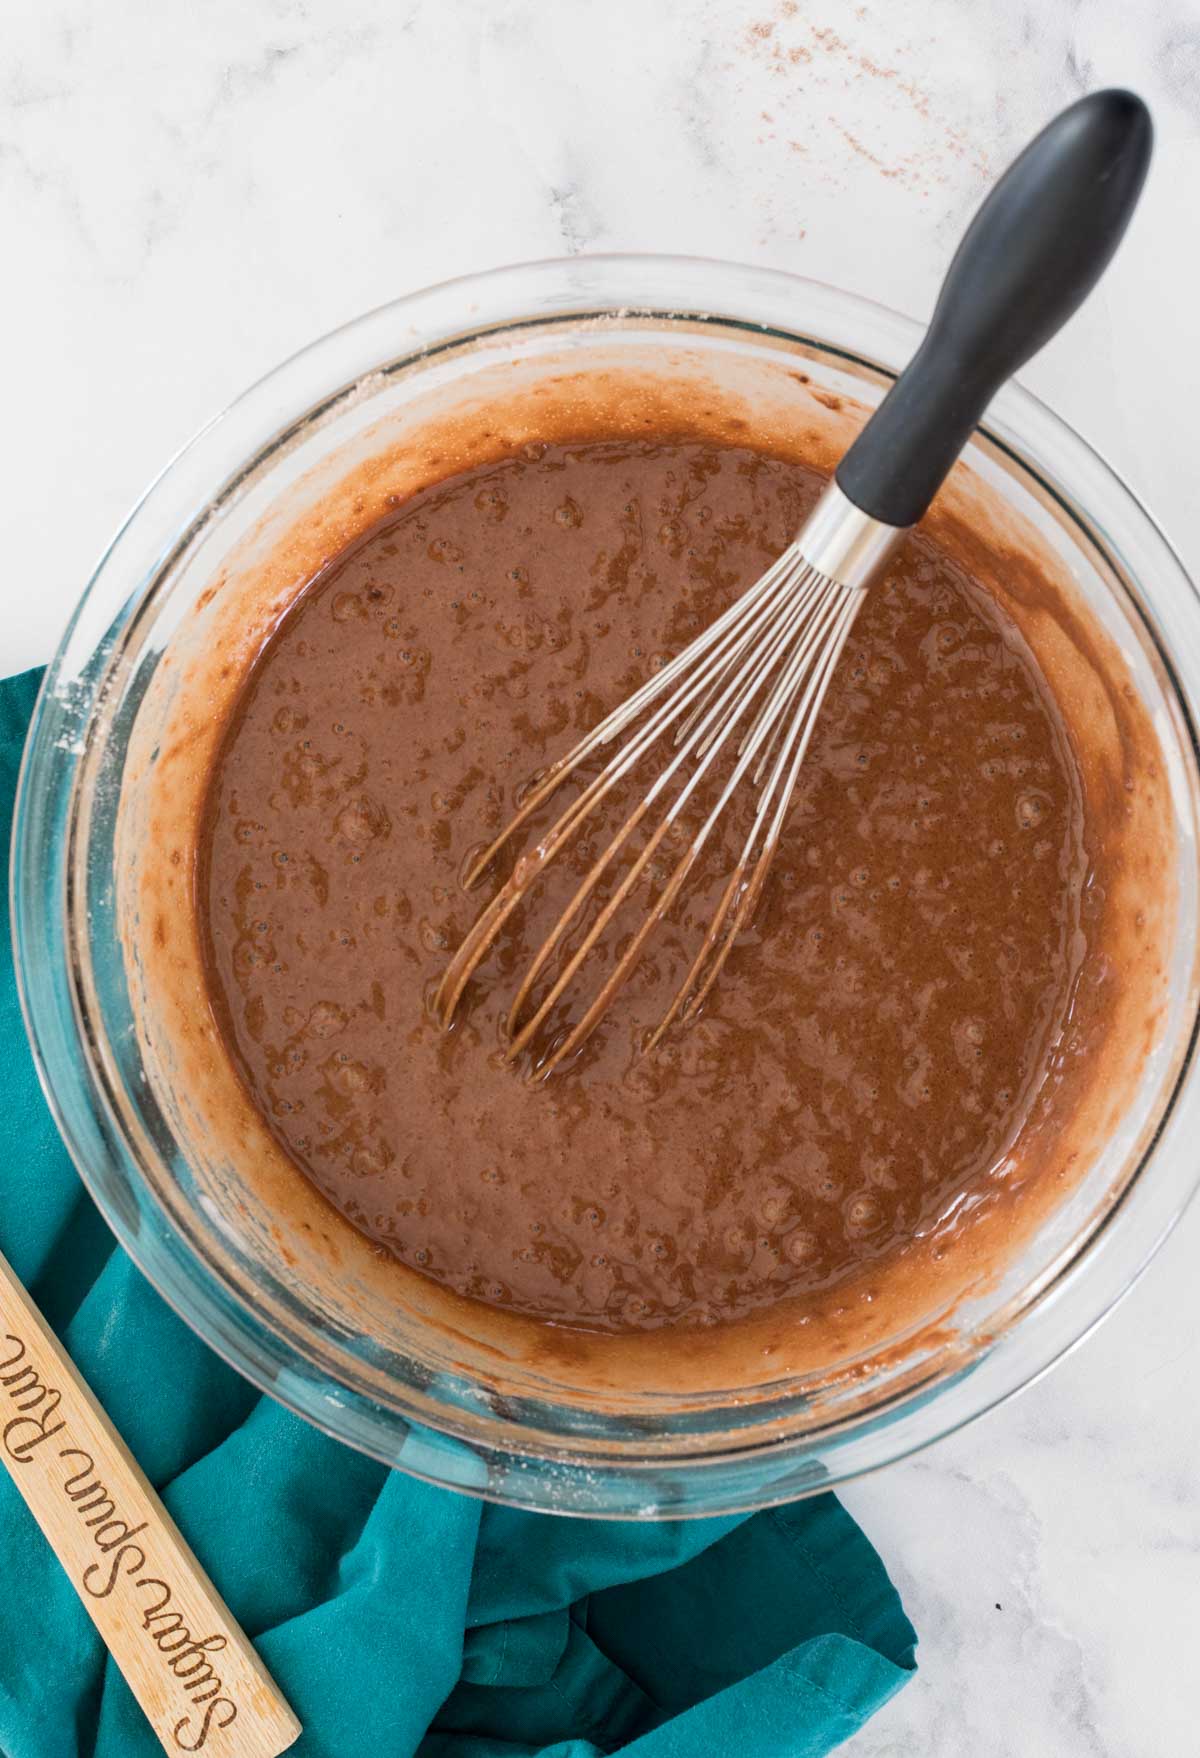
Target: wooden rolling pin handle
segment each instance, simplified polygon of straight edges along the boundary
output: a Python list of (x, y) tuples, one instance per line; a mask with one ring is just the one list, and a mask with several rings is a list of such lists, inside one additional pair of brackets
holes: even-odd
[(293, 1744), (301, 1728), (252, 1646), (215, 1590), (131, 1454), (5, 1260), (0, 1256), (0, 1456), (167, 1753), (204, 1753), (211, 1758), (275, 1758)]

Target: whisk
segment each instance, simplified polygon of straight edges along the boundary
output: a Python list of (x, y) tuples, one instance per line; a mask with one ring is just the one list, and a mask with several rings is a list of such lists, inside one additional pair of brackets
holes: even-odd
[[(468, 984), (510, 917), (559, 856), (652, 761), (660, 767), (592, 862), (520, 980), (506, 1020), (510, 1058), (531, 1045), (621, 910), (690, 812), (700, 820), (648, 909), (577, 1021), (557, 1033), (536, 1066), (539, 1077), (574, 1055), (641, 959), (651, 935), (676, 904), (715, 832), (743, 788), (758, 789), (748, 829), (695, 957), (645, 1047), (651, 1049), (673, 1023), (696, 1014), (758, 904), (823, 700), (864, 596), (906, 533), (921, 518), (999, 386), (1035, 353), (1076, 310), (1111, 259), (1135, 207), (1149, 164), (1153, 130), (1146, 106), (1130, 92), (1114, 89), (1087, 95), (1059, 115), (1027, 146), (985, 199), (951, 262), (926, 337), (839, 465), (795, 542), (714, 622), (534, 782), (510, 822), (473, 865), (465, 884), (476, 885), (509, 840), (588, 759), (628, 735), (532, 849), (524, 853), (458, 948), (437, 991), (434, 1008), (448, 1025)], [(542, 995), (534, 990), (556, 953), (561, 953)]]

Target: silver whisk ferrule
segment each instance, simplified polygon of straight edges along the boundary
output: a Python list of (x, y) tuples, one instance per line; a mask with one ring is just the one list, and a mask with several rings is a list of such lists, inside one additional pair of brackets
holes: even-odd
[[(668, 914), (739, 788), (758, 790), (750, 826), (698, 953), (646, 1047), (651, 1048), (673, 1021), (699, 1008), (757, 904), (822, 702), (865, 592), (904, 533), (867, 516), (833, 483), (826, 489), (798, 538), (765, 573), (685, 649), (649, 679), (535, 783), (508, 826), (477, 862), (466, 883), (476, 883), (503, 845), (584, 761), (628, 735), (532, 850), (527, 851), (466, 936), (443, 978), (434, 1005), (448, 1024), (467, 985), (514, 909), (614, 791), (645, 766), (646, 789), (586, 873), (525, 972), (508, 1015), (511, 1057), (532, 1043), (684, 813), (700, 814), (698, 824), (647, 912), (579, 1020), (557, 1036), (536, 1070), (546, 1075), (581, 1045), (635, 967), (655, 926)], [(596, 912), (576, 950), (566, 957), (568, 939), (589, 905)], [(534, 999), (534, 984), (558, 951), (561, 955), (543, 993)], [(634, 854), (636, 833), (644, 826), (644, 841)], [(715, 769), (723, 757), (728, 775)]]
[(866, 514), (842, 492), (835, 479), (830, 482), (818, 501), (797, 540), (797, 547), (811, 567), (831, 580), (851, 590), (864, 590), (876, 578), (907, 529), (891, 526)]

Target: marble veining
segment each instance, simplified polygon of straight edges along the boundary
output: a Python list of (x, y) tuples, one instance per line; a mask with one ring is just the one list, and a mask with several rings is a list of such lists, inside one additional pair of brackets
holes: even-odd
[[(1200, 0), (870, 0), (414, 0), (226, 0), (98, 9), (78, 0), (9, 0), (0, 65), (0, 226), (7, 250), (3, 308), (8, 337), (0, 537), (8, 577), (0, 662), (11, 671), (45, 659), (108, 536), (146, 482), (197, 426), (263, 371), (314, 335), (404, 290), (508, 260), (595, 250), (673, 250), (773, 264), (851, 288), (913, 314), (927, 313), (949, 250), (989, 180), (1054, 107), (1098, 83), (1129, 82), (1151, 101), (1159, 128), (1158, 162), (1128, 243), (1100, 293), (1025, 380), (1094, 442), (1152, 506), (1192, 567), (1200, 567), (1200, 505), (1194, 481), (1200, 383), (1195, 291), (1200, 251), (1194, 196), (1200, 174)], [(922, 1636), (921, 1675), (847, 1748), (857, 1758), (1160, 1758), (1197, 1749), (1189, 1683), (1200, 1610), (1199, 1210), (1103, 1329), (1026, 1395), (932, 1451), (845, 1492), (897, 1575)]]

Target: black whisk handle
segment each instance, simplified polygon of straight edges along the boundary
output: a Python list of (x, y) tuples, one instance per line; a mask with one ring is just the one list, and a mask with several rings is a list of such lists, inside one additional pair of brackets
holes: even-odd
[(997, 389), (1052, 337), (1083, 302), (1114, 254), (1136, 206), (1150, 162), (1154, 129), (1146, 105), (1130, 91), (1112, 88), (1085, 96), (1051, 121), (1006, 171), (977, 212), (950, 265), (925, 340), (838, 467), (835, 477), (844, 494), (869, 516), (893, 526), (910, 526), (922, 516)]

